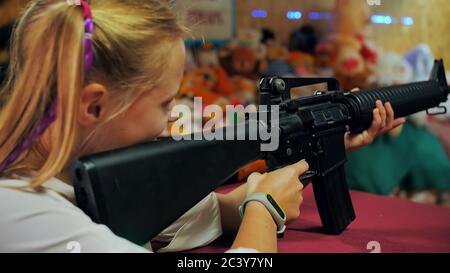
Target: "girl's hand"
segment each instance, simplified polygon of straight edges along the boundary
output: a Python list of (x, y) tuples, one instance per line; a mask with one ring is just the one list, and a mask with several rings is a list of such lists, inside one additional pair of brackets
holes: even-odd
[(282, 208), (286, 215), (287, 221), (293, 220), (299, 217), (300, 213), (300, 206), (303, 200), (302, 194), (303, 192), (303, 186), (299, 179), (299, 177), (309, 169), (309, 167), (306, 161), (302, 160), (294, 164), (265, 174), (253, 173), (247, 178), (247, 196), (259, 192), (270, 194)]
[[(388, 132), (397, 127), (405, 123), (405, 118), (394, 119), (394, 112), (392, 107), (390, 103), (388, 102), (383, 105), (379, 99), (376, 103), (376, 107), (373, 111), (373, 120), (370, 128), (358, 134), (347, 132), (345, 135), (345, 146), (347, 151), (349, 151), (371, 144), (376, 137), (381, 134)], [(358, 89), (353, 89), (352, 92), (360, 90)]]

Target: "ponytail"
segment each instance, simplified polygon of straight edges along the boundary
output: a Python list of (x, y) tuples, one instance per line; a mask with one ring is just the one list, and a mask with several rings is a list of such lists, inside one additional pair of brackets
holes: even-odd
[[(39, 11), (43, 8), (39, 2), (34, 2), (26, 10), (20, 21), (16, 24), (12, 42), (11, 63), (16, 65), (10, 68), (9, 77), (1, 92), (4, 96), (8, 96), (0, 114), (0, 162), (5, 162), (12, 155), (18, 157), (16, 162), (6, 167), (2, 172), (2, 176), (10, 176), (14, 173), (30, 176), (33, 172), (33, 179), (29, 187), (37, 187), (58, 173), (63, 169), (73, 150), (76, 134), (76, 119), (80, 92), (83, 75), (82, 60), (84, 31), (83, 22), (83, 11), (79, 7), (69, 6), (64, 2), (54, 6), (45, 16), (38, 16)], [(41, 166), (29, 166), (29, 162), (22, 162), (32, 150), (41, 154)], [(39, 125), (50, 128), (44, 128), (49, 135), (58, 134), (57, 138), (46, 138), (48, 143), (43, 143), (44, 139), (40, 138), (36, 141), (32, 138), (38, 138)], [(21, 150), (28, 145), (30, 150)], [(55, 114), (58, 118), (54, 123)]]

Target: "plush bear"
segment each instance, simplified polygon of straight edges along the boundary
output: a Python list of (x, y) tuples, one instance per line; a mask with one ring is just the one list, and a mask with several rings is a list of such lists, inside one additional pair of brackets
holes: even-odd
[(357, 87), (364, 89), (370, 87), (368, 80), (373, 73), (373, 70), (367, 66), (363, 58), (360, 54), (358, 50), (353, 47), (345, 46), (341, 46), (336, 58), (335, 72), (335, 76), (340, 83), (342, 89), (347, 91)]
[(232, 50), (232, 65), (233, 75), (238, 75), (249, 79), (256, 80), (258, 77), (257, 73), (257, 69), (258, 61), (255, 52), (251, 49), (247, 47), (238, 47)]
[[(265, 42), (271, 43), (270, 38), (264, 36), (263, 32), (249, 28), (239, 28), (237, 31), (236, 36), (228, 45), (219, 49), (219, 61), (221, 65), (229, 75), (240, 75), (252, 79), (257, 78), (257, 74), (260, 70), (260, 67), (265, 59), (267, 51)], [(251, 70), (247, 67), (254, 67)]]
[(328, 38), (329, 48), (334, 48), (332, 63), (335, 71), (336, 77), (341, 83), (342, 88), (348, 90), (354, 87), (366, 88), (370, 86), (368, 79), (374, 72), (377, 56), (376, 50), (368, 43), (364, 40), (364, 32), (366, 27), (370, 21), (370, 13), (367, 5), (364, 1), (354, 0), (336, 0), (334, 11), (335, 12), (334, 23), (334, 29), (332, 35)]
[[(262, 36), (268, 34), (263, 32), (265, 31), (260, 31), (255, 29), (249, 28), (240, 28), (237, 30), (236, 37), (230, 42), (229, 48), (232, 50), (236, 48), (243, 47), (253, 50), (256, 55), (257, 60), (264, 60), (266, 53), (266, 43), (272, 43), (272, 40), (267, 37)], [(265, 43), (261, 42), (264, 41)]]
[(180, 93), (178, 99), (186, 97), (190, 98), (197, 97), (202, 97), (204, 105), (215, 104), (226, 104), (227, 99), (226, 101), (225, 97), (215, 91), (218, 84), (218, 78), (216, 73), (212, 67), (205, 66), (201, 67), (195, 68), (187, 72), (184, 77), (180, 89)]

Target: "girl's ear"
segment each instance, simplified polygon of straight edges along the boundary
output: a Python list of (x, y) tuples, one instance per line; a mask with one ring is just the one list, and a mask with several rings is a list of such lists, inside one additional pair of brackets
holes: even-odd
[(98, 84), (90, 84), (85, 87), (81, 92), (81, 99), (79, 109), (78, 120), (82, 125), (87, 127), (95, 125), (99, 123), (105, 112), (107, 101), (108, 103), (109, 93), (105, 86)]

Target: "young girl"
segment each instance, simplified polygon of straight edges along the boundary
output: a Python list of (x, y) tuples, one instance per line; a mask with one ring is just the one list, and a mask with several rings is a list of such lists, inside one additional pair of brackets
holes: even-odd
[[(68, 169), (72, 161), (80, 156), (123, 147), (155, 139), (166, 126), (183, 73), (185, 50), (183, 40), (185, 29), (163, 1), (137, 0), (94, 0), (75, 5), (76, 1), (54, 0), (37, 0), (30, 3), (17, 23), (12, 39), (9, 77), (0, 94), (0, 252), (67, 252), (75, 244), (81, 252), (151, 252), (150, 246), (141, 247), (115, 235), (106, 227), (95, 223), (76, 206)], [(297, 178), (308, 169), (307, 163), (302, 161), (287, 167), (265, 174), (253, 173), (247, 183), (226, 195), (212, 193), (160, 234), (157, 239), (169, 243), (162, 251), (179, 251), (208, 244), (225, 232), (237, 232), (231, 251), (250, 251), (273, 252), (277, 250), (276, 224), (267, 207), (257, 201), (248, 202), (242, 221), (237, 210), (246, 197), (255, 193), (269, 193), (284, 210), (288, 221), (297, 218), (302, 200), (302, 185)], [(402, 120), (394, 121), (392, 107), (377, 102), (372, 127), (360, 135), (346, 135), (346, 148), (351, 149), (370, 143), (376, 135), (400, 124)]]

